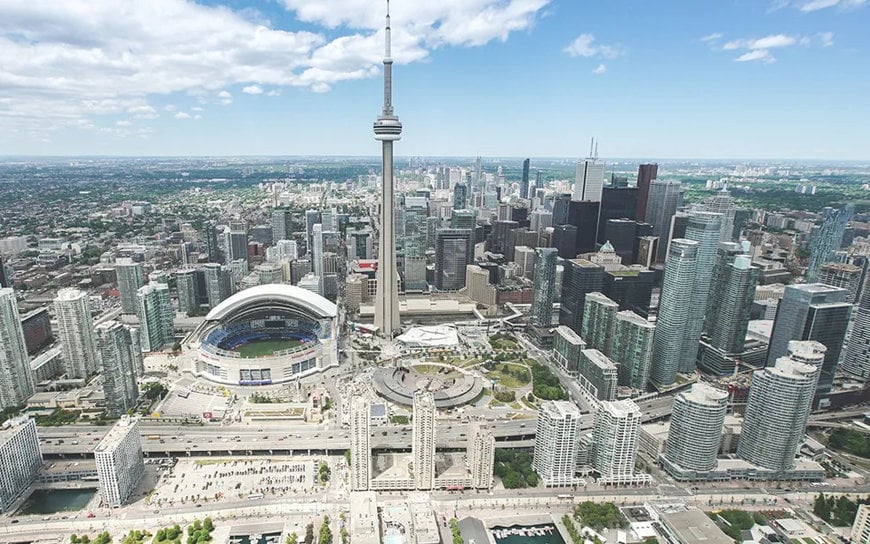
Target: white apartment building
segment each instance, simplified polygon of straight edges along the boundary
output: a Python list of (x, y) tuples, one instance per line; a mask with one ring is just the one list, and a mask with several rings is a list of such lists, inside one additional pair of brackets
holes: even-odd
[(123, 505), (140, 481), (144, 474), (144, 464), (139, 427), (139, 419), (123, 416), (97, 445), (94, 451), (99, 482), (99, 487), (103, 503), (107, 506), (115, 508)]

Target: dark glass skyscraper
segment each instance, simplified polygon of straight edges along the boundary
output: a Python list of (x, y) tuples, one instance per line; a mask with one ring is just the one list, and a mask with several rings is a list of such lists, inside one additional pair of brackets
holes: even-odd
[(639, 165), (636, 185), (638, 190), (636, 204), (635, 217), (641, 221), (645, 219), (650, 190), (650, 186), (653, 180), (657, 179), (657, 173), (658, 165), (654, 163), (650, 164), (643, 164)]
[(454, 185), (453, 198), (453, 210), (463, 210), (467, 209), (468, 190), (468, 186), (464, 183), (458, 183)]
[(522, 175), (520, 186), (520, 198), (525, 199), (529, 197), (529, 179), (530, 159), (526, 158), (523, 162), (523, 166)]
[(852, 305), (847, 304), (848, 290), (816, 283), (786, 286), (782, 299), (779, 303), (772, 331), (766, 366), (773, 366), (778, 358), (786, 356), (789, 340), (815, 340), (824, 345), (827, 349), (818, 382), (817, 395), (830, 391), (836, 369), (842, 350), (845, 335), (851, 315)]
[(208, 262), (215, 263), (221, 262), (218, 242), (216, 224), (212, 221), (208, 221), (204, 223), (203, 232), (203, 240), (204, 252), (207, 256)]
[(650, 184), (648, 200), (645, 217), (645, 222), (653, 225), (653, 235), (659, 237), (657, 256), (656, 262), (664, 262), (667, 257), (671, 219), (682, 202), (682, 195), (680, 182), (674, 181), (653, 180)]
[(577, 235), (575, 247), (575, 254), (586, 253), (595, 251), (595, 246), (600, 202), (592, 201), (582, 201), (572, 200), (569, 205), (568, 224), (575, 226), (577, 229)]
[(473, 254), (473, 246), (472, 231), (468, 229), (439, 229), (436, 234), (435, 254), (435, 287), (439, 290), (448, 291), (459, 290), (465, 286), (466, 266), (472, 262)]
[(568, 327), (578, 334), (581, 334), (586, 294), (602, 290), (604, 272), (604, 268), (585, 259), (571, 259), (564, 262), (559, 323)]
[(810, 238), (810, 258), (806, 276), (808, 284), (818, 281), (819, 272), (822, 264), (833, 260), (833, 253), (839, 249), (847, 225), (854, 211), (854, 206), (848, 203), (844, 208), (837, 210), (827, 207), (822, 210), (822, 223), (813, 228)]

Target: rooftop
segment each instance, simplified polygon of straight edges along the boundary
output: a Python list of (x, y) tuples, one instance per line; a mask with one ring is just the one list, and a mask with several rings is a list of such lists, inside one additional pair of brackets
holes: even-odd
[(97, 445), (94, 452), (101, 452), (114, 447), (124, 439), (130, 431), (137, 432), (138, 419), (132, 417), (124, 416), (115, 424)]
[(697, 544), (729, 544), (733, 542), (704, 512), (698, 509), (687, 509), (681, 512), (664, 513), (660, 516), (664, 522), (675, 534), (681, 542)]

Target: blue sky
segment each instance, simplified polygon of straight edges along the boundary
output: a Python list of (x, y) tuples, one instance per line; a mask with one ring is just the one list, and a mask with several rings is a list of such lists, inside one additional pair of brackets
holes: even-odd
[[(689, 1), (483, 0), (393, 0), (395, 76), (394, 105), (406, 129), (396, 151), (401, 155), (576, 157), (586, 154), (590, 137), (598, 137), (601, 157), (670, 158), (787, 158), (870, 159), (870, 3), (863, 0), (693, 0)], [(194, 3), (182, 0), (83, 0), (79, 1), (7, 0), (0, 8), (0, 154), (224, 155), (377, 154), (370, 125), (380, 110), (383, 4), (377, 0), (229, 0)]]

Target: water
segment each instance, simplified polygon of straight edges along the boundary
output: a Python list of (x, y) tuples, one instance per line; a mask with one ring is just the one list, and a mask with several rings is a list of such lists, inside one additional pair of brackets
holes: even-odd
[(97, 489), (40, 489), (33, 492), (15, 514), (21, 515), (38, 514), (51, 514), (59, 512), (79, 511), (86, 507), (95, 494)]
[(552, 531), (541, 536), (531, 535), (533, 536), (517, 535), (513, 535), (502, 538), (495, 537), (495, 531), (492, 532), (497, 544), (566, 544), (554, 524), (544, 524), (542, 525), (524, 526), (496, 527), (493, 529), (511, 529), (509, 528), (525, 529), (538, 528), (545, 529), (549, 527)]

